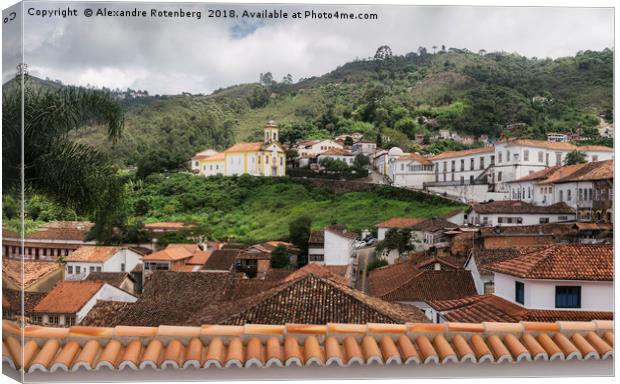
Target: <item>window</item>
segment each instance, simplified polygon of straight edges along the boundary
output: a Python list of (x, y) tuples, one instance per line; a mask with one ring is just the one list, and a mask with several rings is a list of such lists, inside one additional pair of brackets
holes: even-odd
[(480, 160), (480, 168), (481, 170), (484, 169), (484, 157), (481, 157)]
[(529, 150), (524, 150), (524, 161), (529, 161)]
[(549, 165), (549, 153), (547, 153), (545, 157), (545, 161), (546, 165)]
[(561, 165), (562, 161), (562, 154), (559, 152), (558, 152), (554, 155), (556, 155), (556, 165)]
[(38, 324), (42, 323), (42, 316), (40, 315), (32, 315), (32, 317), (31, 318), (33, 323), (37, 323)]
[(460, 164), (460, 171), (464, 171), (465, 169), (464, 170), (465, 166), (465, 160), (463, 159), (461, 159)]
[(100, 266), (96, 267), (96, 271), (99, 272), (103, 271), (102, 270), (102, 268), (103, 267)]
[(523, 218), (519, 217), (516, 218), (516, 223), (519, 224), (523, 224)]
[(558, 216), (558, 221), (568, 221), (568, 216)]
[(550, 223), (549, 222), (549, 218), (547, 217), (540, 217), (539, 219), (539, 223), (542, 224)]
[(544, 155), (542, 151), (539, 151), (538, 154), (538, 162), (540, 162), (540, 163), (544, 162)]
[(65, 319), (65, 325), (68, 326), (72, 326), (76, 324), (75, 321), (75, 317), (73, 316), (66, 316)]
[(443, 168), (444, 172), (447, 172), (447, 163), (445, 160), (443, 163)]
[(508, 224), (512, 224), (513, 222), (513, 218), (511, 217), (507, 217), (506, 220)]
[(515, 302), (519, 303), (523, 305), (524, 303), (524, 285), (522, 282), (516, 281), (515, 284)]
[(121, 263), (121, 272), (125, 272), (125, 263)]
[(48, 315), (48, 323), (51, 324), (58, 324), (59, 322), (59, 317), (56, 315)]
[(571, 190), (567, 190), (567, 201), (571, 201), (572, 197), (571, 194)]
[(80, 266), (76, 266), (75, 268), (76, 272), (76, 274), (80, 274), (81, 272), (81, 268)]
[(405, 164), (401, 163), (401, 171), (404, 171), (404, 165)]
[(95, 271), (95, 267), (94, 266), (90, 266), (89, 268), (89, 272), (94, 272)]
[(503, 159), (502, 161), (502, 152), (499, 152), (498, 157), (498, 163), (502, 163)]
[(69, 265), (68, 267), (67, 265), (67, 274), (73, 274), (73, 266)]
[(470, 184), (474, 184), (474, 176), (472, 175), (470, 175)]
[(555, 299), (555, 308), (581, 308), (581, 286), (556, 286)]
[(594, 162), (598, 161), (598, 156), (596, 155), (592, 155), (592, 162)]
[(455, 162), (453, 159), (451, 162), (451, 171), (454, 172), (455, 172), (456, 169)]
[(511, 161), (510, 156), (511, 154), (509, 150), (507, 150), (506, 153), (506, 162), (510, 162)]
[(561, 189), (559, 192), (559, 198), (560, 202), (563, 202), (563, 192)]
[(502, 224), (503, 222), (503, 217), (498, 217), (498, 224)]
[(474, 170), (474, 158), (471, 158), (470, 161), (470, 170)]
[(498, 182), (501, 182), (502, 180), (502, 172), (498, 172)]

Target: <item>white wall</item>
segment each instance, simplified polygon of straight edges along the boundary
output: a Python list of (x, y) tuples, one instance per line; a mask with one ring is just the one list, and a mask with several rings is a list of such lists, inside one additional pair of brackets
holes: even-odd
[(212, 176), (220, 174), (224, 175), (224, 160), (220, 160), (222, 161), (212, 161), (202, 162), (200, 168), (200, 174), (201, 174), (208, 177), (208, 176)]
[(457, 198), (464, 202), (480, 202), (492, 200), (505, 200), (507, 195), (506, 193), (500, 192), (488, 192), (488, 185), (457, 185), (455, 186), (438, 186), (428, 187), (427, 190), (433, 192), (441, 194), (446, 194), (452, 197)]
[(76, 314), (76, 323), (80, 323), (81, 321), (95, 305), (98, 300), (125, 302), (133, 303), (137, 301), (136, 297), (131, 295), (126, 292), (111, 285), (106, 283), (101, 288)]
[(353, 255), (354, 247), (354, 239), (351, 239), (340, 236), (328, 230), (325, 230), (324, 240), (325, 258), (325, 265), (348, 265), (352, 261), (351, 256)]
[(614, 311), (613, 292), (613, 282), (576, 281), (560, 280), (534, 280), (522, 279), (500, 273), (495, 273), (494, 281), (495, 283), (495, 294), (509, 301), (515, 303), (515, 281), (519, 281), (524, 283), (524, 307), (531, 309), (556, 309), (561, 310), (564, 308), (555, 308), (555, 286), (581, 286), (581, 308), (571, 308), (565, 310), (600, 311)]
[[(540, 224), (540, 218), (548, 218), (550, 223), (560, 222), (561, 221), (574, 220), (576, 216), (574, 213), (568, 214), (506, 214), (502, 213), (492, 214), (480, 214), (473, 209), (468, 216), (468, 220), (470, 224), (478, 224), (482, 225), (485, 224), (484, 219), (486, 216), (487, 220), (486, 225), (495, 226), (504, 226), (527, 225), (536, 225)], [(512, 223), (507, 223), (506, 218), (511, 218), (513, 219)], [(516, 219), (521, 217), (522, 223), (517, 224)], [(501, 217), (503, 222), (499, 223), (498, 217)]]
[(298, 148), (297, 151), (300, 156), (315, 156), (325, 152), (331, 149), (343, 149), (342, 145), (332, 140), (323, 140), (306, 148)]
[(244, 173), (244, 153), (227, 153), (225, 158), (226, 160), (226, 176), (239, 175)]
[[(67, 262), (65, 269), (65, 279), (68, 280), (84, 279), (91, 273), (90, 268), (93, 267), (95, 272), (100, 267), (102, 272), (127, 272), (131, 271), (137, 264), (141, 263), (142, 257), (141, 255), (131, 250), (124, 248), (104, 262), (97, 263), (81, 262)], [(73, 269), (72, 274), (68, 274), (68, 268), (70, 265)], [(80, 266), (80, 272), (78, 275), (76, 267)], [(125, 264), (124, 271), (122, 269), (122, 264)]]

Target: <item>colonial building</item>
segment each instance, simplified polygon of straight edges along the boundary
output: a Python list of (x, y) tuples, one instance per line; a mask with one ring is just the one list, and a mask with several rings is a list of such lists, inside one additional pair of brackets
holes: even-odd
[(98, 300), (125, 302), (136, 302), (137, 298), (123, 290), (101, 281), (62, 281), (57, 285), (37, 304), (33, 310), (31, 321), (36, 324), (48, 324), (54, 326), (72, 326), (80, 323), (81, 321), (96, 304)]
[(409, 153), (394, 158), (389, 164), (390, 171), (389, 174), (394, 186), (402, 186), (411, 188), (422, 189), (424, 182), (431, 181), (434, 175), (434, 165), (432, 161), (425, 157), (415, 153)]
[(534, 204), (547, 206), (561, 202), (565, 203), (577, 212), (578, 220), (611, 222), (613, 218), (613, 160), (607, 160), (566, 166), (557, 166), (544, 169), (513, 181), (509, 183), (511, 198), (527, 201)]
[[(24, 240), (23, 259), (56, 261), (58, 257), (64, 257), (69, 255), (74, 251), (84, 245), (89, 244), (95, 244), (95, 241), (86, 241), (85, 238), (92, 227), (93, 223), (81, 221), (59, 221), (46, 224), (38, 229), (34, 232), (27, 235)], [(3, 228), (3, 257), (21, 257), (21, 239), (19, 234)]]
[(255, 176), (285, 176), (286, 158), (284, 149), (279, 142), (279, 132), (278, 125), (273, 121), (269, 121), (264, 128), (264, 139), (262, 142), (238, 143), (227, 149), (221, 153), (215, 153), (208, 151), (204, 151), (196, 155), (192, 160), (192, 168), (194, 172), (204, 176), (210, 176), (218, 174), (229, 176), (247, 174)]
[(65, 271), (65, 280), (84, 280), (91, 272), (129, 272), (142, 262), (142, 255), (135, 251), (125, 247), (115, 246), (83, 246), (66, 258)]
[(574, 221), (576, 216), (574, 211), (564, 202), (554, 204), (547, 206), (538, 206), (519, 200), (507, 200), (503, 201), (496, 201), (484, 203), (474, 203), (468, 216), (468, 220), (471, 225), (494, 226), (529, 225), (563, 222)]
[(360, 140), (352, 145), (352, 152), (356, 154), (362, 154), (368, 156), (374, 154), (376, 150), (376, 143), (372, 141), (368, 140)]

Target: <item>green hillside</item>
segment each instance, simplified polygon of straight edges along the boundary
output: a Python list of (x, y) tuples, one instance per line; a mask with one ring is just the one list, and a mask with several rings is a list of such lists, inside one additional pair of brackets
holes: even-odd
[[(449, 48), (432, 55), (421, 48), (403, 56), (392, 56), (388, 49), (380, 49), (374, 60), (363, 60), (347, 63), (327, 74), (293, 83), (279, 82), (263, 77), (260, 83), (236, 85), (205, 95), (151, 96), (121, 101), (126, 113), (124, 137), (114, 145), (105, 141), (105, 132), (98, 127), (90, 127), (76, 136), (79, 141), (98, 146), (122, 165), (134, 165), (144, 156), (158, 157), (157, 151), (163, 148), (179, 166), (194, 153), (209, 147), (222, 149), (234, 142), (260, 138), (262, 125), (269, 119), (276, 119), (282, 126), (282, 141), (289, 143), (301, 138), (322, 138), (360, 130), (370, 138), (375, 138), (379, 132), (391, 145), (399, 145), (407, 149), (415, 147), (411, 140), (416, 133), (431, 134), (441, 128), (472, 135), (488, 134), (493, 138), (503, 134), (543, 138), (547, 131), (573, 131), (580, 129), (587, 134), (596, 135), (599, 114), (611, 122), (613, 97), (613, 54), (612, 50), (579, 52), (576, 56), (554, 59), (527, 58), (516, 54), (478, 52)], [(508, 125), (520, 127), (515, 130), (505, 130)]]
[(466, 206), (447, 200), (409, 191), (402, 191), (387, 187), (380, 187), (375, 191), (335, 194), (299, 181), (286, 178), (228, 177), (216, 177), (204, 178), (182, 173), (164, 175), (160, 174), (149, 176), (143, 183), (133, 184), (127, 195), (127, 211), (129, 216), (145, 222), (162, 221), (181, 221), (199, 224), (201, 234), (207, 235), (209, 239), (225, 240), (232, 238), (248, 243), (275, 239), (286, 239), (288, 235), (288, 223), (303, 215), (309, 215), (313, 220), (312, 228), (319, 229), (331, 224), (346, 224), (350, 230), (373, 229), (375, 224), (393, 217), (432, 217), (446, 214)]

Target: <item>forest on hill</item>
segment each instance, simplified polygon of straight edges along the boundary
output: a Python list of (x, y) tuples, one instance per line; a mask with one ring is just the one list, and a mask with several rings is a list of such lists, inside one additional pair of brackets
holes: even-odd
[[(438, 47), (433, 54), (423, 47), (405, 55), (393, 55), (389, 47), (383, 46), (370, 58), (347, 63), (322, 76), (294, 81), (290, 75), (277, 82), (271, 73), (259, 74), (257, 83), (236, 85), (205, 95), (153, 95), (140, 91), (116, 91), (125, 112), (125, 127), (122, 138), (115, 143), (107, 142), (105, 130), (98, 126), (91, 126), (74, 133), (78, 142), (96, 146), (124, 166), (133, 166), (158, 159), (163, 170), (181, 167), (194, 153), (207, 148), (223, 149), (235, 142), (260, 139), (263, 124), (271, 118), (281, 123), (281, 139), (286, 145), (302, 138), (326, 138), (357, 131), (372, 139), (380, 137), (384, 147), (399, 145), (406, 150), (418, 150), (413, 139), (416, 134), (431, 134), (441, 128), (476, 137), (484, 132), (494, 139), (503, 134), (543, 139), (546, 132), (573, 132), (577, 130), (596, 137), (600, 117), (611, 123), (613, 112), (613, 50), (579, 52), (574, 56), (555, 59), (526, 57), (516, 54)], [(457, 146), (442, 146), (432, 151), (461, 149)], [(57, 82), (39, 80), (57, 86)]]

